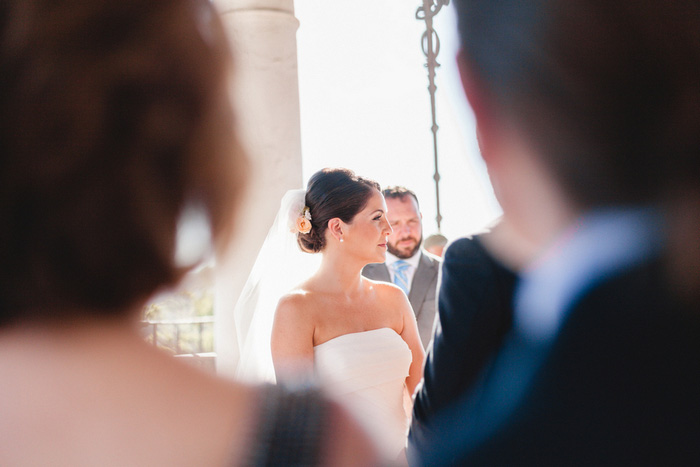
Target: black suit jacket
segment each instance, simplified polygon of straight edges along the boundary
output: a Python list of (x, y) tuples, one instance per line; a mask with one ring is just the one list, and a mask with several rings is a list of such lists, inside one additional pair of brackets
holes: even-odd
[(543, 344), (512, 329), (471, 390), (467, 390), (458, 402), (431, 424), (437, 435), (424, 439), (414, 439), (409, 448), (409, 458), (412, 465), (700, 465), (700, 310), (694, 305), (684, 305), (675, 301), (664, 285), (661, 261), (654, 260), (627, 270), (601, 282), (572, 305), (565, 321), (553, 341)]
[[(440, 259), (426, 252), (421, 251), (419, 262), (412, 281), (408, 297), (416, 317), (420, 337), (424, 347), (428, 346), (432, 335), (436, 312), (436, 294), (438, 278), (440, 267)], [(385, 262), (366, 265), (362, 272), (365, 277), (375, 280), (391, 282), (391, 277)]]
[(410, 437), (427, 437), (425, 430), (430, 430), (430, 422), (435, 415), (456, 401), (472, 384), (490, 356), (498, 347), (511, 326), (512, 318), (512, 299), (516, 278), (515, 274), (491, 256), (477, 237), (460, 239), (452, 243), (446, 251), (442, 267), (442, 274), (439, 293), (438, 316), (432, 343), (428, 350), (424, 371), (424, 379), (416, 395)]

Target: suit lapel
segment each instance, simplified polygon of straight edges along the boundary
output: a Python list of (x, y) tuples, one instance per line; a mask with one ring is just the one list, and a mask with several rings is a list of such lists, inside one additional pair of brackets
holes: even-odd
[(433, 280), (438, 273), (438, 269), (428, 257), (421, 252), (419, 263), (414, 275), (409, 295), (409, 300), (417, 317), (420, 314), (423, 303)]
[(363, 274), (370, 279), (388, 282), (392, 282), (390, 274), (388, 268), (385, 263), (378, 263), (374, 264), (369, 264), (365, 266)]

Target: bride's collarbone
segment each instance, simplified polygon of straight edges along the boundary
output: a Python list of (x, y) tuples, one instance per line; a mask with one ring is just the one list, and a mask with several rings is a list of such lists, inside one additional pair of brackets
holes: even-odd
[(348, 332), (360, 332), (385, 327), (389, 327), (393, 329), (400, 329), (402, 321), (402, 315), (399, 307), (393, 305), (387, 300), (372, 294), (359, 294), (354, 297), (341, 293), (317, 292), (307, 296), (306, 309), (307, 314), (315, 323), (315, 327), (348, 329)]
[(347, 300), (340, 298), (328, 297), (316, 302), (314, 308), (326, 316), (330, 314), (338, 314), (346, 316), (356, 316), (360, 317), (364, 315), (371, 316), (383, 315), (391, 313), (384, 304), (375, 300), (366, 300), (360, 299), (355, 301), (351, 300)]
[(317, 334), (321, 337), (335, 337), (339, 335), (368, 331), (381, 328), (390, 328), (399, 332), (402, 322), (399, 316), (391, 310), (378, 306), (375, 304), (366, 306), (362, 305), (358, 306), (353, 306), (346, 304), (328, 304), (328, 306), (318, 311), (316, 318), (316, 324)]
[(355, 308), (386, 307), (391, 305), (393, 297), (389, 294), (383, 293), (379, 289), (369, 286), (364, 286), (353, 293), (348, 293), (339, 291), (327, 290), (310, 290), (305, 293), (308, 300), (321, 304), (333, 304), (336, 306), (342, 306), (350, 309)]

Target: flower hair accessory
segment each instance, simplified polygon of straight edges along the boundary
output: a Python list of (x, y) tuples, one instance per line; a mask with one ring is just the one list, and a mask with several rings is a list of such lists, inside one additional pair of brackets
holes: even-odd
[(299, 216), (296, 218), (294, 228), (291, 232), (298, 233), (307, 234), (311, 231), (312, 227), (311, 221), (312, 219), (309, 207), (304, 206)]

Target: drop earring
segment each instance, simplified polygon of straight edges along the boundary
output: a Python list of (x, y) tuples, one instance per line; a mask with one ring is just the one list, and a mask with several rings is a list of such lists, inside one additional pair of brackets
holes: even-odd
[(339, 241), (340, 241), (340, 243), (344, 242), (344, 239), (341, 237)]

